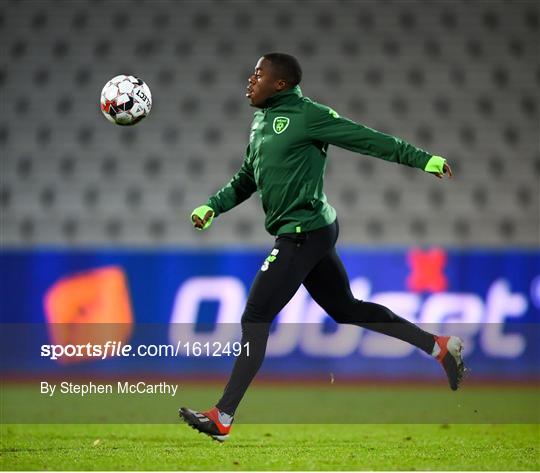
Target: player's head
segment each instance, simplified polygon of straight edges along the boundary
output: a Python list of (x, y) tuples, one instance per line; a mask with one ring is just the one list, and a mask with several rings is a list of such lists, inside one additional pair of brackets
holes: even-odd
[(258, 61), (255, 67), (254, 73), (249, 78), (249, 83), (247, 89), (246, 97), (250, 100), (250, 104), (255, 107), (263, 107), (267, 99), (277, 93), (291, 88), (299, 84), (302, 77), (302, 71), (299, 63), (296, 58), (290, 55), (282, 53), (269, 53), (262, 56)]

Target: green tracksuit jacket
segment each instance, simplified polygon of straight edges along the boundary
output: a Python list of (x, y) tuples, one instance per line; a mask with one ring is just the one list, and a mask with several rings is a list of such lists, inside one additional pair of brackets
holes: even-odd
[(425, 168), (432, 155), (397, 138), (374, 130), (341, 117), (331, 109), (302, 96), (301, 87), (297, 86), (270, 97), (263, 108), (255, 112), (251, 128), (250, 138), (243, 164), (227, 185), (210, 197), (206, 204), (214, 210), (216, 216), (231, 209), (251, 196), (255, 191), (259, 192), (266, 217), (265, 222), (266, 230), (272, 235), (309, 231), (331, 224), (336, 219), (336, 211), (328, 202), (323, 190), (323, 180), (329, 143), (352, 151), (421, 169)]

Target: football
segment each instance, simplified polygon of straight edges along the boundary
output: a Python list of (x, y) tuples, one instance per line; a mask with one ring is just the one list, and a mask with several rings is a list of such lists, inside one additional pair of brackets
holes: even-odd
[(102, 90), (100, 100), (100, 108), (106, 118), (111, 122), (118, 125), (127, 126), (136, 124), (149, 114), (152, 106), (152, 99), (150, 90), (146, 83), (139, 78), (129, 75), (117, 75), (106, 83)]

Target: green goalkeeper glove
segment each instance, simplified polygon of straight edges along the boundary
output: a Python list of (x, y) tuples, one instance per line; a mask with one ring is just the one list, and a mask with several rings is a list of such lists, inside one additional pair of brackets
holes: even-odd
[(198, 230), (203, 230), (209, 227), (213, 221), (214, 215), (214, 210), (210, 207), (206, 205), (202, 205), (194, 209), (191, 214), (191, 220), (194, 226)]
[(446, 161), (446, 159), (440, 156), (433, 155), (425, 166), (424, 171), (433, 174), (437, 177), (441, 179), (446, 172), (451, 179), (452, 176), (452, 171), (450, 167)]

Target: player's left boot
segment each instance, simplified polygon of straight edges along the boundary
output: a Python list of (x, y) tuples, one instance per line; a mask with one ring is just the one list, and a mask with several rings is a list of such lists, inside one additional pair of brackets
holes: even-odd
[(231, 427), (233, 421), (232, 417), (219, 411), (220, 410), (216, 407), (204, 412), (200, 412), (183, 407), (179, 411), (180, 417), (189, 425), (196, 430), (207, 435), (220, 442), (224, 441), (228, 438)]
[(463, 379), (466, 369), (462, 358), (463, 344), (462, 340), (458, 337), (452, 336), (449, 337), (435, 336), (435, 342), (439, 349), (439, 353), (435, 357), (442, 365), (447, 375), (450, 387), (453, 390), (457, 390)]

